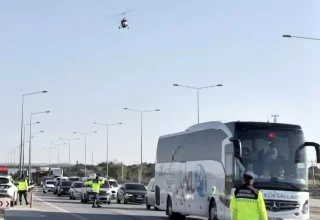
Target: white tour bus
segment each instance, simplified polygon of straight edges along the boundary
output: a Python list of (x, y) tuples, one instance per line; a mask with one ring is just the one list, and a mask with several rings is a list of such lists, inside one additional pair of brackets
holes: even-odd
[(256, 175), (254, 186), (263, 192), (269, 219), (309, 219), (308, 166), (307, 160), (308, 154), (312, 154), (315, 148), (318, 162), (320, 158), (319, 144), (311, 142), (305, 142), (303, 132), (300, 126), (287, 124), (263, 122), (234, 122), (224, 123), (218, 121), (198, 124), (190, 127), (184, 132), (161, 136), (158, 142), (155, 172), (155, 207), (161, 210), (165, 210), (170, 219), (184, 219), (188, 215), (203, 217), (210, 219), (230, 219), (230, 200), (235, 188), (242, 185), (242, 174), (246, 171), (251, 171)]

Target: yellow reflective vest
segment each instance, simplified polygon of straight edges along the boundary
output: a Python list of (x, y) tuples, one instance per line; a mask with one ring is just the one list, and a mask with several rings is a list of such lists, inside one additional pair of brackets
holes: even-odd
[(98, 180), (95, 179), (93, 180), (88, 181), (84, 184), (88, 185), (91, 185), (92, 189), (92, 192), (97, 193), (101, 192), (100, 191), (100, 187), (105, 183), (105, 180), (104, 179), (100, 180)]
[(18, 181), (18, 189), (19, 191), (23, 191), (26, 190), (27, 192), (28, 188), (28, 180), (25, 178), (20, 178)]
[(241, 187), (236, 189), (233, 195), (232, 196), (230, 207), (231, 220), (268, 220), (267, 212), (262, 192), (249, 185), (244, 185)]

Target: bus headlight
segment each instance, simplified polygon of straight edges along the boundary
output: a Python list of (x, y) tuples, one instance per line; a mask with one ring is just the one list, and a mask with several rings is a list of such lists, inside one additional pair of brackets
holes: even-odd
[(304, 214), (307, 214), (309, 210), (309, 207), (308, 200), (307, 200), (302, 207), (302, 211), (300, 211)]

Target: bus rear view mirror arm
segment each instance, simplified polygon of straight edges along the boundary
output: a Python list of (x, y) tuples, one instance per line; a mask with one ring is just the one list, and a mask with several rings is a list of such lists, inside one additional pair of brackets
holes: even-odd
[(176, 150), (173, 150), (172, 153), (172, 161), (174, 161), (174, 155), (176, 154)]
[(233, 137), (229, 139), (231, 143), (232, 142), (234, 146), (234, 157), (239, 159), (240, 162), (242, 162), (242, 145), (240, 140), (236, 138), (233, 138)]
[(299, 163), (300, 161), (300, 154), (301, 150), (308, 146), (311, 146), (315, 148), (316, 152), (317, 163), (320, 163), (320, 145), (318, 143), (312, 142), (306, 142), (298, 148), (297, 149), (295, 153), (295, 163)]

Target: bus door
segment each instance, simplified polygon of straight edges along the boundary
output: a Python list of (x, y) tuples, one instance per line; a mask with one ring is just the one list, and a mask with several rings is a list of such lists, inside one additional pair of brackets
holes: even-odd
[(231, 194), (233, 186), (233, 180), (234, 174), (233, 176), (235, 164), (234, 151), (233, 147), (234, 147), (232, 143), (225, 145), (225, 187), (224, 194), (221, 198), (223, 199), (221, 201), (225, 204), (223, 205), (224, 209), (224, 216), (229, 216), (230, 210), (229, 212), (228, 200), (229, 202), (231, 198)]
[(186, 189), (187, 185), (186, 168), (186, 162), (180, 162), (180, 179), (179, 183), (180, 187), (179, 186), (180, 190), (179, 195), (177, 203), (178, 203), (179, 212), (183, 214), (186, 213)]

